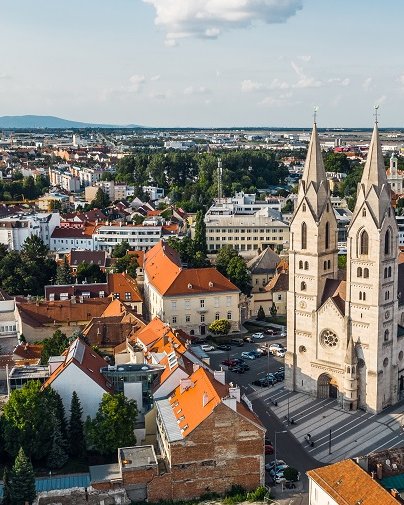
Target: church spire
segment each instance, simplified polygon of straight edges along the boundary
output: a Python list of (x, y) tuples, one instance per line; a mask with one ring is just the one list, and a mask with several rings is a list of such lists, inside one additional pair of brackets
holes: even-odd
[(316, 123), (314, 121), (312, 133), (309, 145), (302, 179), (305, 183), (306, 189), (312, 182), (317, 190), (321, 182), (327, 185), (327, 181), (323, 161)]
[(383, 185), (387, 185), (387, 180), (386, 173), (378, 129), (378, 123), (376, 119), (368, 154), (363, 173), (361, 181), (361, 185), (363, 185), (366, 194), (373, 185), (379, 195)]
[(346, 353), (345, 358), (345, 363), (349, 365), (356, 365), (357, 363), (357, 357), (353, 342), (352, 336), (350, 336), (349, 339)]

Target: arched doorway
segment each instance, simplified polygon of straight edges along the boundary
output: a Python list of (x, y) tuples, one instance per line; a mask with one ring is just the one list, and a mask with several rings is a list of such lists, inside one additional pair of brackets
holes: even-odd
[(317, 394), (318, 398), (323, 398), (321, 399), (330, 398), (337, 398), (338, 394), (338, 385), (336, 381), (332, 377), (325, 373), (320, 375), (318, 379), (317, 390)]

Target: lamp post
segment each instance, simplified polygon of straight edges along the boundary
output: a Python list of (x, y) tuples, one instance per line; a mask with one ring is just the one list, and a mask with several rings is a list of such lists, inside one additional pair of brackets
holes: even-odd
[(287, 430), (282, 430), (284, 431), (275, 431), (275, 436), (274, 453), (275, 470), (275, 474), (276, 474), (277, 466), (277, 460), (276, 456), (277, 452), (277, 434), (282, 434), (287, 433)]

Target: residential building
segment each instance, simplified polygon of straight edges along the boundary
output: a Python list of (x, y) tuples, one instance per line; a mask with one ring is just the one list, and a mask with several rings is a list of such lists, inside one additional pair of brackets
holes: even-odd
[(0, 243), (4, 244), (11, 250), (20, 251), (25, 240), (29, 237), (36, 235), (42, 239), (45, 245), (50, 246), (50, 238), (56, 227), (60, 226), (60, 214), (57, 212), (48, 213), (22, 214), (0, 218)]
[(262, 306), (266, 314), (269, 314), (272, 306), (272, 297), (265, 288), (269, 281), (273, 278), (276, 273), (276, 268), (281, 258), (270, 248), (268, 247), (261, 252), (247, 263), (247, 267), (251, 275), (251, 282), (252, 286), (251, 293), (251, 298), (249, 306), (249, 317), (256, 316), (261, 305)]
[(289, 277), (286, 368), (286, 385), (288, 389), (308, 393), (321, 398), (335, 398), (347, 410), (360, 408), (375, 413), (398, 402), (404, 389), (404, 372), (402, 361), (404, 357), (403, 320), (403, 273), (398, 260), (398, 230), (395, 215), (391, 205), (390, 190), (387, 180), (377, 123), (376, 123), (358, 192), (356, 204), (348, 231), (346, 281), (340, 281), (338, 274), (337, 222), (331, 206), (329, 187), (326, 179), (316, 124), (314, 125), (303, 175), (299, 185), (297, 206), (291, 225), (291, 240), (289, 256)]
[(404, 172), (398, 169), (398, 160), (394, 152), (390, 158), (389, 168), (387, 171), (387, 180), (390, 185), (391, 190), (396, 194), (400, 195), (404, 193)]
[(92, 251), (94, 248), (93, 234), (95, 229), (95, 224), (77, 223), (76, 226), (59, 226), (54, 229), (50, 236), (50, 251), (65, 251), (67, 252), (73, 249), (83, 249)]
[(111, 382), (103, 375), (101, 371), (106, 365), (105, 360), (98, 355), (94, 350), (77, 337), (72, 343), (62, 356), (56, 357), (50, 364), (50, 375), (43, 385), (44, 388), (51, 387), (60, 395), (66, 412), (70, 411), (71, 399), (74, 390), (77, 393), (83, 410), (83, 421), (89, 416), (93, 418), (96, 414), (104, 393), (112, 394), (114, 390)]
[(93, 236), (95, 250), (102, 250), (111, 252), (116, 245), (124, 241), (128, 242), (132, 248), (142, 251), (146, 251), (152, 248), (159, 241), (162, 236), (162, 225), (149, 225), (145, 226), (141, 225), (112, 225), (114, 226), (100, 225), (97, 229)]
[(80, 192), (80, 179), (69, 171), (70, 165), (64, 165), (62, 166), (55, 166), (49, 168), (49, 176), (50, 182), (52, 186), (57, 186), (69, 192)]
[(11, 297), (4, 291), (0, 289), (0, 350), (4, 353), (9, 342), (16, 346), (17, 340), (17, 334), (15, 312), (15, 299)]
[(145, 254), (144, 261), (144, 292), (146, 308), (150, 318), (158, 317), (172, 326), (180, 328), (191, 335), (205, 335), (210, 324), (217, 319), (226, 319), (231, 322), (231, 331), (238, 331), (240, 327), (239, 294), (240, 290), (214, 268), (198, 268), (190, 269), (182, 267), (178, 253), (162, 240)]
[(107, 253), (104, 251), (73, 250), (72, 250), (66, 256), (68, 262), (72, 273), (76, 273), (79, 265), (84, 262), (90, 265), (94, 264), (98, 265), (100, 269), (104, 272), (107, 266)]

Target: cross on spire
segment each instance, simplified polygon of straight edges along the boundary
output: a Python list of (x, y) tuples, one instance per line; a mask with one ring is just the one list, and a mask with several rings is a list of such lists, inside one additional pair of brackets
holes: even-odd
[(313, 115), (314, 123), (316, 123), (318, 108), (318, 106), (315, 106), (314, 108)]
[(378, 113), (379, 105), (375, 105), (374, 107), (374, 111), (375, 123), (378, 124)]

